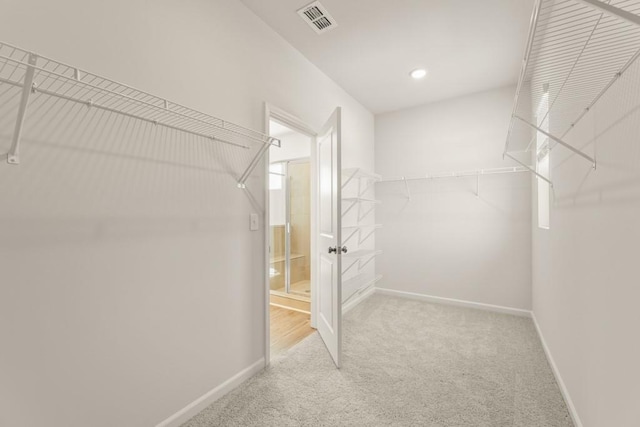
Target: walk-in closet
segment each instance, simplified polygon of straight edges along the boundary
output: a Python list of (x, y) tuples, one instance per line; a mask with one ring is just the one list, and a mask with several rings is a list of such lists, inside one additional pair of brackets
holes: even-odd
[(638, 243), (640, 232), (640, 0), (180, 0), (4, 0), (0, 10), (0, 427), (227, 427), (238, 426), (639, 427), (640, 371)]

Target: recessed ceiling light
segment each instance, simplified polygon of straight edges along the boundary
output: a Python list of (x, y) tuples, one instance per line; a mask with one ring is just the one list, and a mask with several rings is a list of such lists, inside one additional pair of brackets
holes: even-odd
[(417, 80), (420, 79), (424, 78), (427, 74), (427, 70), (422, 68), (421, 68), (411, 71), (410, 75), (412, 78)]

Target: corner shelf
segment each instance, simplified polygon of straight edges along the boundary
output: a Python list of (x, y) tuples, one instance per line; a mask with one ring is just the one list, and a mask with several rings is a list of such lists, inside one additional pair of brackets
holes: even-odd
[[(342, 198), (345, 208), (342, 212), (342, 217), (351, 220), (356, 224), (342, 225), (342, 245), (356, 246), (352, 250), (342, 255), (343, 265), (342, 272), (343, 305), (350, 301), (352, 305), (358, 302), (353, 298), (361, 294), (375, 284), (382, 276), (377, 276), (368, 269), (365, 273), (364, 268), (383, 252), (375, 249), (368, 249), (362, 246), (383, 226), (379, 224), (365, 224), (361, 223), (375, 208), (381, 201), (374, 198), (368, 197), (375, 183), (381, 181), (382, 177), (377, 174), (371, 173), (359, 168), (343, 169), (342, 191), (348, 195)], [(346, 216), (356, 205), (358, 208), (357, 215)], [(351, 271), (352, 278), (346, 274)]]

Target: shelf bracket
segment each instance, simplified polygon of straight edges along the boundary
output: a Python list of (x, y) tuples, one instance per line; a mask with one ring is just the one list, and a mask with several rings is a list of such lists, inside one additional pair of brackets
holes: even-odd
[(350, 181), (352, 181), (355, 176), (357, 175), (358, 171), (358, 169), (355, 169), (353, 172), (342, 185), (343, 190), (347, 185), (348, 185)]
[(360, 231), (358, 241), (359, 244), (361, 244), (365, 242), (367, 240), (373, 235), (374, 235), (376, 230), (375, 226), (372, 230), (363, 237), (362, 236), (361, 229)]
[(640, 16), (634, 14), (612, 5), (603, 2), (598, 0), (574, 0), (588, 5), (603, 12), (626, 21), (635, 25), (640, 26)]
[(369, 209), (362, 214), (359, 213), (358, 217), (358, 221), (361, 221), (369, 215), (369, 213), (370, 213), (375, 210), (375, 205), (372, 205)]
[(345, 238), (343, 240), (343, 244), (347, 243), (356, 233), (359, 233), (359, 231), (360, 230), (356, 229), (354, 231)]
[(357, 201), (353, 201), (349, 207), (345, 210), (342, 213), (343, 218), (351, 209), (353, 209), (358, 202)]
[(374, 254), (368, 258), (363, 264), (361, 258), (358, 263), (358, 271), (362, 270), (364, 267), (376, 258), (377, 254)]
[(356, 259), (345, 269), (343, 269), (342, 273), (343, 275), (347, 272), (353, 267), (357, 264), (359, 264), (360, 259)]
[(515, 161), (523, 167), (535, 175), (539, 178), (545, 181), (553, 188), (553, 183), (548, 179), (540, 174), (536, 171), (530, 167), (526, 165), (513, 156), (511, 155), (508, 152), (503, 154)]
[(404, 183), (406, 194), (407, 192), (407, 198), (410, 202), (411, 200), (411, 195), (407, 180), (405, 176), (403, 176), (402, 179)]
[(592, 169), (596, 169), (596, 163), (595, 159), (587, 155), (581, 151), (568, 144), (561, 139), (545, 131), (521, 117), (517, 115), (512, 116), (551, 139), (573, 152), (589, 161), (592, 165)]
[(7, 163), (15, 165), (19, 164), (19, 154), (20, 142), (30, 96), (33, 92), (35, 67), (38, 56), (30, 53), (24, 79), (24, 83), (22, 87), (22, 94), (16, 122), (11, 146), (7, 156)]
[[(372, 179), (366, 178), (366, 185), (363, 190), (359, 190), (361, 189), (359, 187), (358, 193), (359, 197), (363, 197), (368, 191), (372, 186), (375, 181)], [(359, 186), (360, 187), (361, 187), (360, 183)]]
[(246, 182), (249, 177), (260, 161), (266, 153), (268, 149), (272, 146), (278, 146), (280, 145), (275, 143), (276, 141), (279, 143), (279, 140), (269, 137), (269, 141), (264, 143), (262, 147), (258, 151), (245, 171), (238, 180), (237, 187), (242, 189), (246, 189)]

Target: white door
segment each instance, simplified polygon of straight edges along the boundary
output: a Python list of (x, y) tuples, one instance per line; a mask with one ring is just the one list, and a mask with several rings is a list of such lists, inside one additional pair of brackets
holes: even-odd
[(318, 136), (319, 194), (318, 218), (319, 234), (317, 252), (319, 256), (317, 296), (317, 329), (334, 361), (338, 368), (341, 363), (342, 342), (341, 321), (342, 323), (341, 271), (341, 171), (341, 109), (337, 108), (323, 128)]

